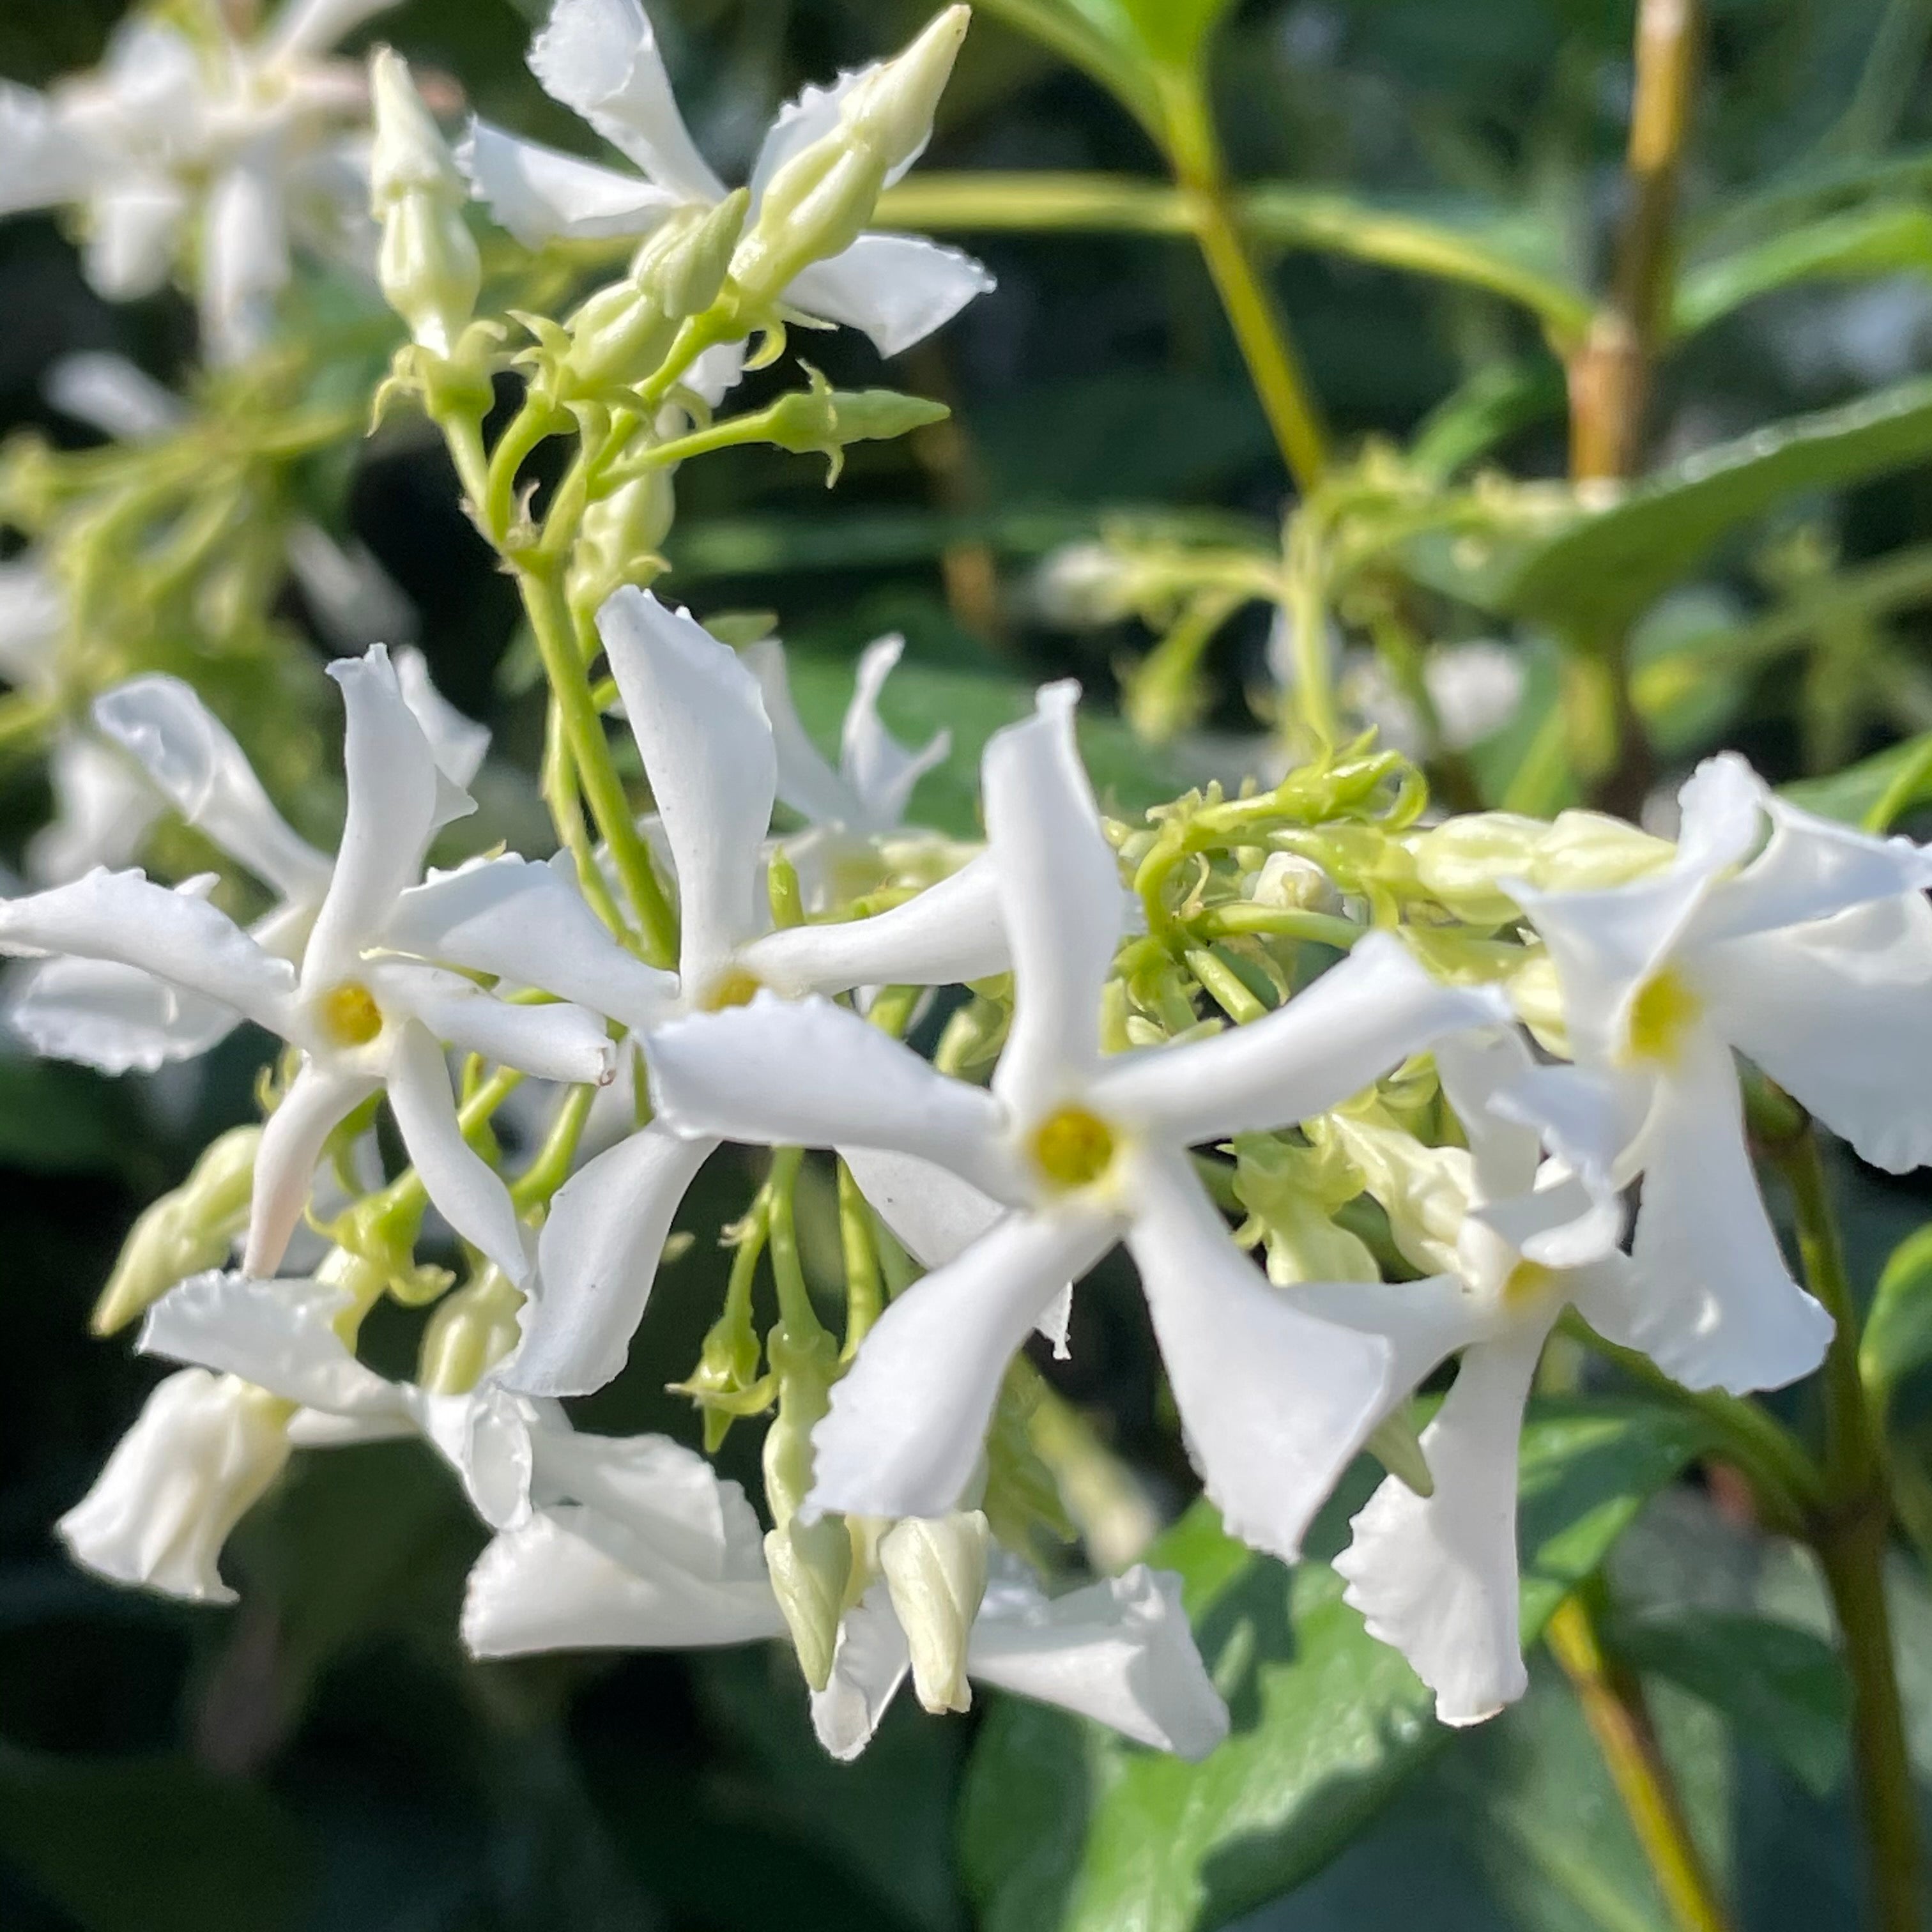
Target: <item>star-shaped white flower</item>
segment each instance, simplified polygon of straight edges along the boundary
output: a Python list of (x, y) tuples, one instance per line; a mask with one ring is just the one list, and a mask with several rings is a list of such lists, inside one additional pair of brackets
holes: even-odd
[(367, 118), (367, 86), (357, 68), (324, 58), (341, 38), (394, 0), (287, 0), (255, 40), (244, 42), (228, 32), (220, 8), (206, 10), (206, 33), (194, 38), (153, 11), (138, 12), (117, 28), (100, 68), (65, 80), (47, 94), (0, 82), (0, 214), (46, 208), (77, 208), (84, 227), (87, 278), (108, 299), (130, 300), (154, 292), (183, 256), (194, 261), (205, 352), (214, 362), (236, 362), (260, 348), (272, 328), (275, 302), (290, 278), (292, 231), (332, 254), (366, 250), (370, 238), (359, 203), (366, 196), (366, 156), (358, 151), (354, 130)]
[(894, 1302), (867, 1337), (816, 1431), (812, 1510), (892, 1516), (944, 1515), (967, 1494), (1006, 1363), (1061, 1290), (1124, 1238), (1136, 1261), (1191, 1451), (1231, 1530), (1259, 1547), (1292, 1558), (1311, 1515), (1387, 1402), (1389, 1346), (1309, 1315), (1269, 1285), (1239, 1252), (1192, 1167), (1190, 1147), (1319, 1115), (1445, 1034), (1498, 1018), (1495, 996), (1437, 985), (1391, 934), (1368, 934), (1351, 957), (1274, 1015), (1211, 1040), (1102, 1059), (1099, 1027), (1102, 988), (1124, 928), (1126, 898), (1072, 739), (1073, 686), (1045, 689), (1036, 716), (994, 736), (985, 756), (982, 788), (992, 860), (1015, 962), (1014, 1018), (990, 1092), (948, 1078), (852, 1013), (818, 1000), (790, 1006), (771, 1000), (663, 1029), (652, 1042), (652, 1094), (674, 1130), (764, 1143), (881, 1148), (948, 1167), (1009, 1210), (980, 1238)]
[(335, 1126), (366, 1098), (383, 1090), (432, 1202), (453, 1227), (519, 1283), (529, 1274), (520, 1228), (504, 1184), (461, 1137), (442, 1042), (543, 1078), (593, 1083), (610, 1077), (614, 1051), (602, 1022), (574, 1005), (512, 1004), (448, 968), (495, 974), (566, 994), (577, 982), (567, 922), (548, 903), (569, 896), (556, 873), (512, 861), (506, 871), (545, 901), (532, 900), (518, 944), (488, 934), (467, 946), (454, 928), (473, 890), (467, 872), (418, 886), (427, 849), (439, 830), (474, 804), (442, 771), (381, 646), (362, 658), (330, 666), (346, 702), (348, 813), (334, 867), (295, 964), (240, 928), (188, 885), (172, 892), (132, 872), (96, 871), (72, 884), (0, 904), (0, 952), (68, 956), (132, 967), (258, 1023), (301, 1049), (300, 1067), (262, 1135), (243, 1268), (250, 1274), (272, 1274), (300, 1219), (323, 1143)]
[[(677, 973), (656, 974), (652, 1000), (588, 1001), (650, 1042), (656, 1028), (683, 1015), (742, 1003), (763, 988), (786, 998), (887, 984), (941, 985), (996, 974), (1010, 962), (991, 870), (981, 860), (877, 917), (772, 930), (765, 905), (764, 848), (778, 783), (778, 754), (757, 680), (737, 656), (682, 611), (671, 612), (648, 592), (626, 588), (605, 604), (599, 632), (652, 788), (674, 871), (681, 930)], [(655, 1121), (593, 1160), (560, 1190), (540, 1238), (539, 1275), (524, 1322), (524, 1345), (503, 1372), (513, 1387), (547, 1395), (589, 1392), (618, 1373), (644, 1306), (673, 1214), (716, 1142), (673, 1134)]]
[(1605, 1106), (1618, 1122), (1610, 1184), (1645, 1179), (1632, 1255), (1640, 1273), (1675, 1291), (1647, 1295), (1607, 1335), (1646, 1353), (1687, 1387), (1745, 1391), (1784, 1385), (1816, 1366), (1832, 1334), (1829, 1317), (1790, 1277), (1754, 1177), (1732, 1050), (1743, 1053), (1876, 1166), (1903, 1172), (1932, 1158), (1932, 856), (1904, 838), (1877, 839), (1802, 812), (1772, 794), (1741, 758), (1728, 753), (1705, 762), (1682, 790), (1682, 832), (1675, 858), (1661, 870), (1612, 889), (1552, 892), (1504, 881), (1547, 946), (1560, 983), (1574, 1068), (1542, 1066), (1526, 1075), (1504, 1103), (1542, 1126), (1553, 1148), (1580, 1166)]
[[(478, 194), (504, 226), (530, 248), (558, 236), (587, 239), (645, 235), (679, 208), (712, 206), (725, 197), (725, 186), (702, 157), (679, 114), (650, 22), (636, 0), (559, 0), (530, 53), (530, 68), (548, 92), (586, 121), (642, 171), (640, 178), (518, 138), (479, 120), (460, 158)], [(862, 330), (884, 356), (898, 353), (937, 329), (994, 282), (986, 269), (964, 254), (918, 236), (866, 232), (841, 254), (808, 267), (788, 287), (785, 299), (805, 314)], [(760, 193), (783, 162), (835, 128), (845, 97), (884, 63), (841, 75), (830, 88), (810, 87), (782, 112), (766, 137), (751, 176), (754, 220)], [(915, 152), (893, 174), (896, 179), (917, 158)]]

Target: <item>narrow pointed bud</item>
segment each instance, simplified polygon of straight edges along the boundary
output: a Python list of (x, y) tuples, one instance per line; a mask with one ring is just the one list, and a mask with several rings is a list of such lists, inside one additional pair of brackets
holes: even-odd
[(970, 1706), (970, 1691), (966, 1674), (967, 1647), (986, 1586), (989, 1536), (986, 1515), (976, 1510), (938, 1518), (908, 1518), (897, 1522), (878, 1544), (878, 1558), (896, 1612), (908, 1639), (916, 1693), (923, 1707), (932, 1712), (962, 1712)]
[(842, 1517), (822, 1517), (808, 1526), (794, 1518), (764, 1538), (764, 1550), (770, 1580), (806, 1680), (813, 1691), (824, 1690), (830, 1680), (852, 1565), (851, 1538)]
[(98, 1336), (111, 1335), (134, 1319), (176, 1284), (191, 1275), (224, 1264), (248, 1216), (261, 1129), (253, 1125), (236, 1128), (219, 1137), (205, 1150), (184, 1182), (146, 1208), (134, 1223), (91, 1317), (90, 1327)]
[(377, 273), (386, 300), (410, 325), (416, 343), (446, 359), (473, 314), (482, 278), (478, 248), (462, 217), (468, 189), (454, 158), (415, 88), (406, 62), (386, 46), (371, 55), (370, 84), (376, 128), (370, 161), (371, 212), (382, 227)]
[(843, 463), (844, 447), (859, 441), (892, 440), (944, 419), (951, 413), (944, 404), (886, 389), (842, 392), (833, 389), (819, 372), (807, 366), (811, 380), (809, 388), (782, 397), (766, 412), (766, 437), (776, 446), (796, 454), (823, 453), (829, 461), (828, 484), (836, 479)]
[(237, 1378), (193, 1367), (171, 1376), (156, 1388), (86, 1498), (59, 1520), (56, 1530), (78, 1562), (106, 1578), (195, 1602), (232, 1602), (236, 1593), (221, 1581), (218, 1559), (229, 1533), (280, 1473), (290, 1452), (286, 1426), (294, 1406)]
[(899, 55), (875, 68), (852, 88), (843, 104), (841, 122), (853, 137), (879, 154), (890, 172), (912, 161), (930, 139), (934, 114), (971, 21), (971, 8), (957, 4), (943, 10)]
[(664, 314), (677, 320), (703, 312), (716, 302), (744, 226), (750, 205), (749, 190), (740, 188), (693, 220), (667, 222), (644, 242), (633, 263), (632, 278), (653, 296)]

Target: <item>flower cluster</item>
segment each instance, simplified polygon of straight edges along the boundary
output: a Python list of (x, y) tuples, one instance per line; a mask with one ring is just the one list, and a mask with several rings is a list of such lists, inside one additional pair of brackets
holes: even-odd
[[(0, 905), (15, 1029), (38, 1048), (118, 1072), (194, 1056), (245, 1022), (280, 1042), (261, 1127), (226, 1138), (137, 1228), (99, 1316), (176, 1364), (61, 1533), (82, 1563), (194, 1600), (223, 1599), (222, 1543), (296, 1450), (413, 1434), (447, 1462), (492, 1536), (470, 1576), (461, 1630), (475, 1654), (790, 1640), (827, 1749), (856, 1753), (907, 1677), (928, 1709), (964, 1708), (974, 1680), (1059, 1704), (1186, 1757), (1211, 1751), (1228, 1726), (1168, 1574), (1141, 1566), (1054, 1593), (1034, 1567), (1049, 1520), (1025, 1411), (1031, 1337), (1067, 1350), (1071, 1292), (1118, 1246), (1135, 1264), (1193, 1466), (1230, 1532), (1286, 1562), (1364, 1449), (1388, 1468), (1337, 1564), (1371, 1630), (1403, 1651), (1451, 1724), (1482, 1719), (1522, 1692), (1514, 1511), (1518, 1430), (1547, 1338), (1565, 1311), (1693, 1390), (1775, 1388), (1817, 1366), (1832, 1324), (1786, 1269), (1752, 1171), (1739, 1054), (1882, 1167), (1932, 1159), (1932, 854), (1808, 816), (1726, 754), (1690, 778), (1674, 844), (1600, 814), (1431, 816), (1419, 772), (1400, 752), (1324, 742), (1272, 785), (1192, 791), (1133, 822), (1102, 815), (1079, 751), (1077, 687), (1053, 683), (983, 748), (981, 846), (902, 824), (947, 740), (905, 747), (879, 716), (896, 639), (866, 654), (835, 770), (800, 722), (776, 639), (721, 634), (653, 593), (678, 466), (736, 442), (828, 452), (931, 418), (907, 398), (812, 382), (762, 410), (718, 414), (748, 354), (770, 362), (801, 321), (854, 326), (889, 353), (934, 328), (988, 283), (964, 256), (870, 227), (878, 194), (921, 152), (967, 16), (946, 10), (900, 56), (808, 92), (777, 121), (746, 191), (728, 195), (686, 132), (636, 0), (560, 0), (531, 53), (538, 78), (642, 170), (622, 175), (478, 124), (451, 149), (394, 55), (374, 56), (370, 196), (383, 292), (410, 326), (388, 393), (416, 396), (446, 439), (475, 521), (518, 586), (548, 688), (543, 792), (560, 850), (432, 866), (486, 750), (406, 652), (338, 658), (347, 806), (332, 856), (296, 834), (227, 730), (185, 682), (153, 674), (112, 684), (69, 729), (148, 804), (121, 839)], [(763, 1510), (688, 1447), (579, 1432), (563, 1406), (624, 1370), (691, 1182), (724, 1144), (771, 1152), (733, 1244), (726, 1300), (686, 1382), (708, 1446), (764, 1416)], [(518, 239), (640, 238), (626, 269), (562, 319), (484, 314), (465, 183)], [(8, 108), (44, 145), (46, 200), (96, 191), (52, 158), (146, 124), (84, 94)], [(297, 62), (373, 8), (296, 4), (233, 71), (304, 101)], [(196, 830), (267, 902), (244, 924), (221, 874), (156, 880), (128, 864), (163, 814)], [(814, 1150), (838, 1189), (843, 1281), (812, 1279), (794, 1208)], [(412, 1378), (386, 1379), (358, 1353), (362, 1323), (385, 1296), (428, 1314)], [(522, 464), (550, 437), (571, 454), (539, 509)], [(520, 412), (486, 450), (494, 378), (525, 379)], [(510, 1154), (491, 1126), (518, 1091), (534, 1144)], [(650, 790), (644, 812), (613, 756), (616, 719)], [(406, 1163), (380, 1172), (377, 1108), (386, 1106)], [(760, 1329), (754, 1279), (767, 1258), (778, 1315)], [(257, 129), (232, 163), (264, 195)]]

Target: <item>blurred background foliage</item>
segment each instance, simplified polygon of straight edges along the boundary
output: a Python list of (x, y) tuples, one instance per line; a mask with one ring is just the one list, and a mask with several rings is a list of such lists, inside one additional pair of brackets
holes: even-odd
[[(1576, 1702), (1546, 1658), (1520, 1708), (1477, 1734), (1442, 1732), (1394, 1654), (1370, 1645), (1312, 1561), (1293, 1579), (1185, 1514), (1165, 1544), (1234, 1708), (1238, 1739), (1203, 1772), (1101, 1742), (1070, 1720), (996, 1702), (970, 1723), (926, 1719), (904, 1699), (856, 1767), (826, 1762), (787, 1658), (747, 1652), (466, 1664), (454, 1612), (480, 1535), (443, 1471), (406, 1445), (298, 1460), (231, 1546), (235, 1610), (196, 1612), (116, 1591), (66, 1564), (47, 1526), (80, 1495), (157, 1371), (92, 1340), (86, 1312), (138, 1208), (248, 1112), (256, 1046), (232, 1040), (193, 1076), (116, 1082), (25, 1059), (0, 1058), (0, 1182), (9, 1343), (0, 1368), (0, 1919), (21, 1932), (947, 1932), (1405, 1924), (1648, 1932), (1672, 1924)], [(1621, 500), (1521, 488), (1623, 465), (1582, 463), (1569, 415), (1620, 226), (1632, 95), (1630, 0), (1243, 0), (1213, 42), (1211, 83), (1228, 175), (1345, 483), (1370, 438), (1384, 500), (1454, 502), (1472, 524), (1362, 526), (1367, 563), (1324, 584), (1374, 645), (1500, 640), (1528, 667), (1510, 722), (1435, 763), (1457, 800), (1546, 811), (1621, 787), (1636, 806), (1650, 782), (1722, 743), (1845, 817), (1908, 815), (1932, 791), (1932, 104), (1924, 0), (1712, 0), (1640, 467), (1653, 479)], [(1034, 567), (1060, 545), (1125, 531), (1134, 541), (1279, 568), (1283, 459), (1202, 258), (1178, 225), (1145, 89), (1215, 10), (1199, 0), (994, 0), (986, 8), (899, 216), (964, 238), (998, 271), (998, 290), (887, 376), (849, 334), (807, 352), (842, 386), (886, 380), (954, 406), (951, 423), (854, 452), (837, 499), (814, 463), (735, 451), (697, 467), (671, 543), (671, 590), (700, 611), (780, 613), (802, 710), (828, 739), (858, 650), (880, 632), (910, 641), (885, 709), (902, 736), (952, 729), (952, 759), (928, 780), (914, 815), (974, 831), (974, 766), (1040, 677), (1072, 672), (1092, 695), (1096, 781), (1124, 809), (1238, 768), (1267, 708), (1270, 609), (1218, 605), (1175, 647), (1169, 683), (1136, 668), (1160, 644), (1134, 615), (1069, 628)], [(1536, 1624), (1610, 1552), (1618, 1667), (1640, 1674), (1706, 1856), (1730, 1882), (1742, 1927), (1850, 1924), (1856, 1910), (1844, 1684), (1815, 1574), (1791, 1548), (1750, 1532), (1682, 1419), (1637, 1406), (1550, 1412), (1526, 1445), (1526, 1568)], [(418, 611), (443, 691), (532, 766), (542, 734), (514, 598), (456, 507), (454, 480), (425, 434), (404, 424), (278, 470), (270, 488), (376, 553)], [(922, 10), (897, 0), (653, 0), (700, 144), (730, 174), (802, 80), (896, 44)], [(173, 298), (110, 310), (87, 292), (52, 222), (0, 224), (0, 424), (82, 445), (40, 385), (58, 355), (112, 348), (178, 380), (192, 322)], [(587, 1426), (691, 1437), (665, 1383), (685, 1373), (716, 1303), (721, 1225), (740, 1210), (746, 1172), (728, 1154), (694, 1190), (629, 1372), (579, 1409)], [(1169, 1514), (1191, 1493), (1134, 1297), (1106, 1274), (1080, 1305), (1063, 1394), (1100, 1419)], [(407, 0), (363, 35), (458, 77), (472, 104), (561, 146), (583, 130), (538, 91), (521, 63), (535, 14), (509, 0)], [(311, 674), (240, 682), (235, 718), (299, 821), (327, 826), (332, 715)], [(0, 74), (36, 85), (92, 62), (121, 10), (112, 0), (18, 0), (0, 10)], [(344, 401), (392, 338), (370, 297), (318, 277), (297, 292)], [(1922, 1220), (1924, 1184), (1838, 1174), (1862, 1289)], [(1922, 1562), (1894, 1565), (1912, 1743), (1932, 1772), (1932, 1615)], [(1643, 728), (1632, 772), (1594, 749), (1578, 665), (1622, 662)], [(1908, 1440), (1932, 1438), (1928, 1337), (1900, 1333), (1898, 1413)], [(45, 816), (34, 761), (0, 769), (10, 860)], [(526, 811), (514, 784), (483, 782), (486, 840)], [(835, 1242), (829, 1175), (816, 1175), (817, 1240)], [(287, 591), (268, 621), (313, 629)]]

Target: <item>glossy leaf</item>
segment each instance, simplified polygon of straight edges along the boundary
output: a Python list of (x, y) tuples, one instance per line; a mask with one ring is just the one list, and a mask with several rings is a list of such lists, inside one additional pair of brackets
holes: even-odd
[[(1450, 1735), (1432, 1721), (1430, 1696), (1398, 1654), (1369, 1638), (1332, 1568), (1311, 1557), (1291, 1573), (1226, 1537), (1210, 1507), (1198, 1503), (1150, 1557), (1184, 1575), (1188, 1608), (1211, 1670), (1230, 1702), (1234, 1735), (1210, 1759), (1192, 1766), (1125, 1744), (1110, 1734), (1038, 1707), (1004, 1703), (987, 1724), (970, 1770), (962, 1819), (966, 1875), (988, 1932), (1097, 1932), (1131, 1924), (1143, 1932), (1187, 1932), (1218, 1925), (1302, 1881), (1331, 1858)], [(1524, 1628), (1532, 1637), (1564, 1595), (1596, 1567), (1648, 1496), (1670, 1480), (1702, 1444), (1696, 1421), (1649, 1406), (1548, 1410), (1526, 1428), (1521, 1457)], [(1329, 1513), (1330, 1548), (1340, 1542), (1342, 1510)]]
[(1829, 776), (1796, 782), (1780, 788), (1782, 794), (1809, 812), (1874, 832), (1888, 832), (1904, 815), (1932, 801), (1932, 732), (1889, 748)]
[(1893, 1251), (1882, 1273), (1860, 1340), (1860, 1371), (1868, 1384), (1888, 1392), (1906, 1376), (1932, 1360), (1932, 1223), (1911, 1234)]
[(184, 1756), (76, 1758), (30, 1750), (0, 1744), (0, 1852), (84, 1932), (277, 1932), (294, 1924), (308, 1866), (305, 1844), (296, 1825), (266, 1792), (208, 1771)]

